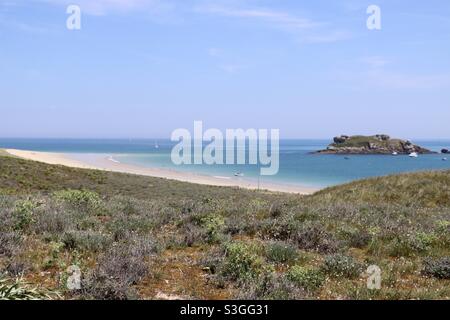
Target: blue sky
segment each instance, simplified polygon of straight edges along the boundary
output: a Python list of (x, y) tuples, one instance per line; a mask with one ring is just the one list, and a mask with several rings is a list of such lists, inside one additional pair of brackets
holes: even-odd
[[(258, 0), (97, 0), (0, 0), (0, 137), (169, 137), (174, 128), (192, 128), (194, 120), (202, 120), (207, 128), (280, 128), (282, 138), (327, 138), (340, 134), (360, 134), (385, 133), (404, 138), (450, 138), (450, 2), (446, 0), (415, 1), (397, 0), (344, 0), (340, 1)], [(66, 28), (67, 4), (78, 4), (82, 11), (82, 30), (70, 31)], [(368, 30), (366, 9), (373, 3), (381, 8), (382, 30)]]

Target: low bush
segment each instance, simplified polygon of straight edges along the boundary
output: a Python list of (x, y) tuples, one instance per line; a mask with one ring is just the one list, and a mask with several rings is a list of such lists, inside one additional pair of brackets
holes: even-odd
[(423, 265), (422, 274), (440, 279), (450, 279), (450, 257), (445, 257), (436, 259), (430, 258), (428, 258), (424, 260)]
[(344, 227), (339, 230), (339, 235), (343, 240), (349, 247), (358, 248), (362, 248), (367, 246), (370, 242), (372, 238), (370, 234), (366, 231), (353, 228)]
[(299, 286), (309, 291), (315, 291), (320, 288), (323, 284), (325, 280), (325, 276), (324, 276), (322, 271), (317, 269), (310, 269), (299, 266), (294, 266), (287, 272), (287, 278)]
[(67, 230), (76, 228), (77, 220), (79, 214), (70, 210), (65, 209), (58, 205), (54, 203), (50, 203), (36, 216), (36, 220), (33, 226), (34, 232), (41, 234), (45, 234), (52, 235), (56, 237), (60, 236)]
[(261, 274), (264, 269), (264, 264), (262, 259), (258, 254), (259, 249), (256, 245), (242, 242), (232, 242), (225, 245), (225, 257), (220, 271), (223, 276), (230, 280), (237, 281), (244, 281), (257, 278)]
[(352, 257), (340, 254), (333, 254), (335, 255), (330, 255), (326, 257), (323, 264), (321, 268), (323, 272), (333, 277), (355, 278), (359, 276), (363, 270), (363, 265), (357, 261)]
[(20, 244), (22, 240), (22, 239), (21, 235), (16, 232), (0, 232), (0, 258), (1, 256), (12, 257), (20, 248)]
[(265, 253), (268, 260), (277, 263), (293, 263), (297, 260), (298, 256), (297, 249), (290, 244), (283, 242), (270, 242), (266, 247)]
[(269, 214), (272, 218), (276, 218), (282, 215), (283, 213), (283, 206), (281, 203), (277, 202), (276, 202), (271, 205), (269, 210)]
[(436, 222), (436, 228), (438, 232), (443, 233), (450, 233), (450, 221), (441, 219)]
[(437, 237), (435, 234), (431, 233), (421, 232), (419, 232), (413, 237), (412, 244), (416, 249), (419, 252), (424, 252), (429, 251), (432, 247), (437, 241)]
[(339, 246), (339, 242), (331, 233), (327, 232), (325, 228), (319, 223), (308, 223), (302, 225), (297, 231), (294, 236), (294, 239), (300, 249), (314, 251), (321, 253), (333, 253), (337, 251)]
[(211, 244), (220, 242), (223, 239), (222, 234), (225, 225), (224, 218), (221, 216), (217, 214), (209, 214), (201, 219), (200, 223), (203, 228), (205, 229), (206, 235), (206, 241)]
[(278, 275), (272, 272), (268, 272), (261, 275), (253, 281), (245, 283), (242, 287), (237, 298), (248, 300), (302, 300), (307, 298), (308, 296), (307, 292), (302, 288), (290, 281), (284, 275)]
[(113, 215), (109, 221), (105, 225), (106, 229), (112, 234), (114, 241), (119, 241), (126, 238), (127, 234), (131, 232), (142, 234), (149, 233), (153, 229), (154, 225), (153, 221), (144, 216), (136, 215), (130, 215), (128, 216), (122, 213)]
[(38, 208), (39, 204), (33, 201), (29, 200), (18, 200), (15, 205), (15, 210), (14, 208), (13, 216), (15, 219), (14, 230), (23, 230), (28, 228), (35, 220), (35, 210)]
[(184, 244), (188, 246), (192, 246), (196, 244), (206, 243), (211, 244), (215, 244), (223, 242), (226, 238), (223, 232), (225, 227), (225, 223), (224, 219), (221, 215), (217, 214), (195, 214), (190, 216), (184, 221), (182, 222), (181, 229), (184, 236)]
[(97, 267), (91, 272), (87, 276), (82, 283), (82, 292), (85, 297), (97, 299), (108, 299), (123, 300), (137, 297), (132, 287), (136, 284), (148, 274), (149, 259), (158, 252), (159, 248), (157, 243), (153, 239), (146, 237), (130, 238), (123, 242), (114, 244), (107, 252), (100, 257)]
[(261, 224), (262, 233), (264, 237), (275, 240), (279, 240), (283, 241), (290, 240), (299, 228), (301, 223), (297, 220), (296, 220), (294, 215), (289, 214), (279, 217), (275, 219), (268, 219), (264, 220)]
[(410, 257), (419, 254), (425, 253), (430, 250), (436, 241), (437, 237), (433, 234), (419, 232), (414, 235), (406, 236), (407, 237), (399, 236), (394, 238), (391, 242), (388, 247), (388, 252), (390, 256), (397, 257)]
[(99, 210), (103, 207), (103, 203), (99, 195), (93, 191), (85, 190), (61, 190), (63, 191), (58, 191), (54, 193), (54, 197), (58, 200), (65, 202), (69, 204), (74, 207), (82, 209), (89, 210), (90, 212), (94, 212)]
[(396, 237), (388, 244), (387, 248), (388, 254), (392, 257), (410, 257), (416, 254), (417, 252), (416, 248), (412, 245), (411, 241), (402, 237)]
[(103, 250), (108, 247), (112, 240), (110, 236), (102, 234), (97, 232), (89, 231), (72, 230), (64, 233), (61, 239), (61, 241), (67, 249), (72, 250), (85, 250), (94, 252), (98, 252)]

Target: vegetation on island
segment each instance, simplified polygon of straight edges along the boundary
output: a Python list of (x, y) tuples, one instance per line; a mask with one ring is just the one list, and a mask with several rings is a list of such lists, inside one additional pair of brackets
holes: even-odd
[(326, 148), (328, 149), (318, 151), (317, 153), (328, 154), (390, 154), (394, 153), (399, 154), (409, 154), (414, 152), (420, 154), (434, 153), (429, 150), (420, 146), (413, 144), (410, 140), (391, 139), (390, 136), (383, 134), (379, 134), (372, 136), (366, 136), (358, 135), (352, 136), (342, 135), (334, 138), (332, 143)]
[[(449, 299), (450, 292), (450, 171), (413, 173), (364, 180), (326, 189), (309, 196), (198, 185), (156, 178), (51, 165), (0, 155), (0, 299), (225, 299), (229, 298), (246, 299)], [(381, 288), (372, 290), (367, 287), (367, 268), (371, 264), (381, 268)], [(77, 266), (81, 272), (81, 289), (68, 290), (67, 281), (72, 275), (70, 266)]]

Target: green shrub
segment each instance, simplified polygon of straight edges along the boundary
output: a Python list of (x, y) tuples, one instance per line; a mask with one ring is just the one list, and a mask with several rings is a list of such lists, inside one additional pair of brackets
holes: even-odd
[(149, 233), (154, 226), (154, 221), (142, 216), (134, 215), (127, 216), (123, 214), (119, 214), (117, 215), (113, 215), (111, 220), (107, 222), (105, 226), (108, 231), (112, 234), (114, 241), (118, 241), (126, 237), (128, 233), (132, 232), (136, 233), (141, 234)]
[(49, 269), (54, 267), (58, 265), (59, 259), (59, 255), (61, 251), (61, 250), (64, 246), (64, 244), (59, 242), (51, 242), (50, 245), (50, 254), (44, 261), (43, 269)]
[(313, 269), (309, 269), (299, 266), (294, 266), (287, 272), (287, 278), (291, 281), (295, 283), (299, 286), (309, 291), (314, 291), (320, 288), (323, 284), (325, 280), (325, 276), (323, 274), (321, 270)]
[(217, 243), (221, 241), (222, 232), (225, 225), (224, 219), (221, 215), (215, 214), (210, 214), (200, 219), (200, 223), (203, 228), (205, 229), (206, 233), (206, 241), (211, 244), (213, 243)]
[(345, 241), (348, 246), (356, 248), (362, 248), (368, 245), (369, 244), (372, 237), (371, 236), (368, 232), (354, 228), (344, 227), (342, 227), (339, 231), (339, 236)]
[(263, 261), (257, 253), (259, 250), (256, 245), (242, 242), (232, 242), (225, 245), (225, 258), (221, 270), (221, 274), (231, 280), (235, 280), (244, 281), (257, 278), (264, 269)]
[(299, 221), (297, 221), (293, 215), (289, 214), (290, 215), (284, 215), (275, 219), (269, 219), (265, 220), (262, 224), (262, 231), (264, 235), (268, 238), (276, 240), (287, 240), (291, 239), (298, 229), (300, 225)]
[(277, 202), (276, 202), (271, 205), (269, 210), (269, 214), (272, 218), (276, 218), (282, 215), (283, 211), (283, 205)]
[(416, 248), (412, 245), (412, 242), (407, 239), (399, 237), (397, 237), (393, 240), (392, 240), (388, 246), (388, 254), (393, 257), (410, 257), (417, 253), (417, 252)]
[(16, 202), (14, 211), (13, 216), (14, 214), (15, 221), (14, 230), (23, 230), (29, 227), (35, 220), (34, 216), (35, 212), (39, 205), (35, 202), (30, 200), (20, 200)]
[(420, 252), (425, 252), (431, 249), (431, 247), (436, 243), (437, 239), (436, 235), (432, 233), (418, 232), (413, 239), (413, 246)]
[(214, 213), (207, 214), (201, 213), (199, 214), (194, 214), (186, 219), (180, 221), (179, 226), (181, 227), (184, 238), (183, 243), (188, 246), (191, 246), (195, 244), (205, 243), (212, 244), (219, 243), (223, 242), (226, 238), (223, 232), (225, 228), (225, 220), (220, 214)]
[(106, 248), (112, 241), (111, 237), (103, 234), (91, 231), (86, 231), (72, 230), (64, 233), (61, 240), (65, 247), (70, 250), (85, 250), (95, 252), (101, 251), (101, 250)]
[(446, 220), (438, 220), (436, 223), (437, 231), (439, 232), (446, 233), (450, 232), (450, 221)]
[(272, 242), (267, 245), (266, 250), (266, 256), (268, 260), (277, 263), (292, 263), (296, 261), (298, 257), (297, 249), (293, 246), (287, 243), (283, 242)]
[(354, 278), (360, 275), (364, 267), (352, 257), (340, 254), (334, 254), (326, 257), (323, 264), (321, 268), (325, 273), (333, 277), (337, 277)]
[(77, 208), (86, 209), (91, 211), (95, 211), (100, 209), (104, 206), (100, 197), (97, 193), (87, 190), (61, 190), (63, 191), (58, 191), (54, 193), (54, 197), (59, 200), (63, 201)]
[(437, 237), (433, 234), (423, 233), (425, 232), (419, 232), (413, 236), (403, 237), (397, 237), (392, 241), (388, 247), (388, 252), (390, 256), (397, 257), (410, 257), (416, 255), (414, 254), (423, 253), (429, 251), (436, 241)]
[(428, 276), (432, 276), (439, 279), (450, 279), (450, 257), (443, 257), (445, 258), (436, 259), (428, 258), (424, 260), (422, 273)]
[(245, 283), (239, 293), (238, 298), (246, 300), (303, 300), (308, 296), (305, 290), (289, 280), (283, 275), (279, 275), (273, 272), (266, 272), (259, 276), (256, 280)]
[(299, 248), (305, 250), (312, 251), (316, 251), (320, 253), (332, 253), (337, 251), (340, 244), (338, 240), (334, 236), (334, 235), (327, 231), (323, 224), (316, 222), (309, 222), (302, 224), (295, 234), (294, 238)]

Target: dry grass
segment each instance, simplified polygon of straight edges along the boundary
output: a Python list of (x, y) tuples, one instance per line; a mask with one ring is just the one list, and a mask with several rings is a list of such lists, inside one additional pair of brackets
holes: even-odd
[[(65, 298), (128, 299), (186, 298), (193, 299), (223, 299), (227, 298), (278, 299), (318, 298), (323, 299), (448, 299), (450, 283), (447, 277), (450, 252), (450, 172), (425, 172), (364, 180), (324, 190), (311, 196), (302, 196), (197, 185), (155, 178), (54, 166), (0, 155), (0, 274), (10, 278), (21, 275), (29, 282), (62, 294)], [(369, 292), (366, 287), (367, 276), (358, 272), (375, 263), (382, 269), (382, 290)], [(75, 292), (66, 289), (67, 267), (76, 264), (83, 271), (83, 290)]]

